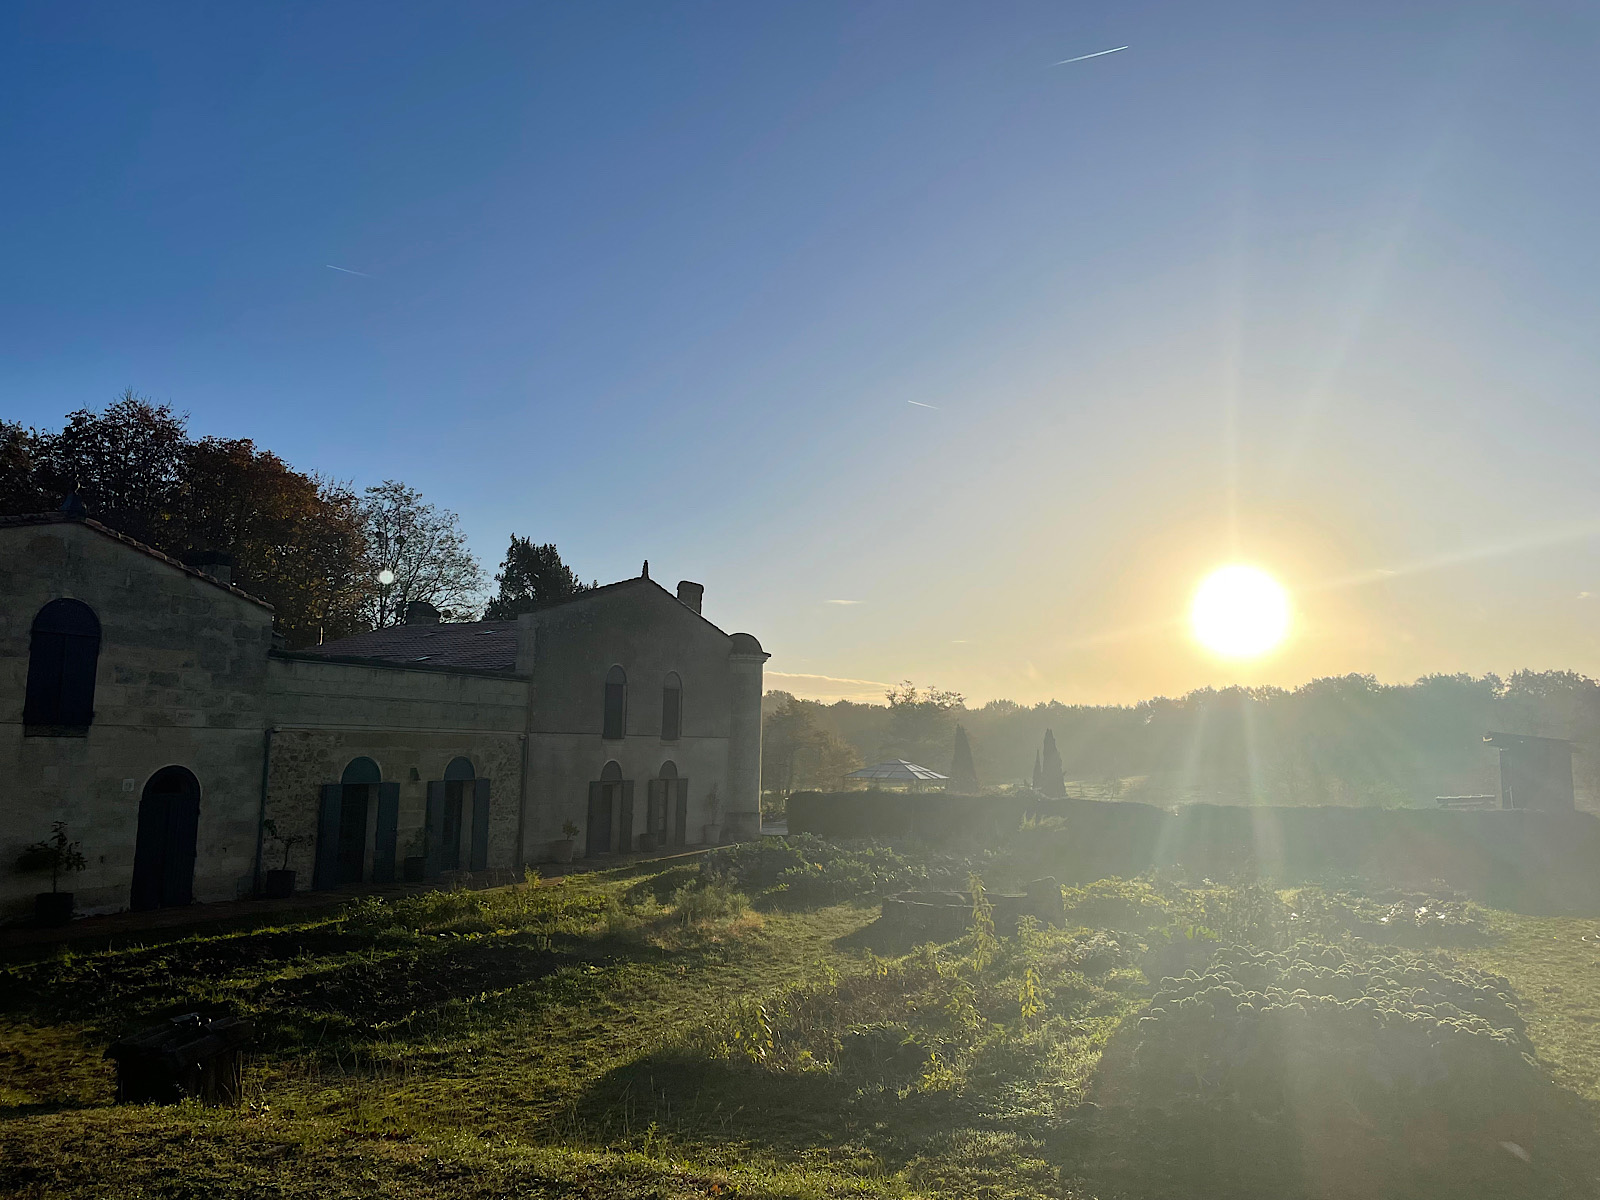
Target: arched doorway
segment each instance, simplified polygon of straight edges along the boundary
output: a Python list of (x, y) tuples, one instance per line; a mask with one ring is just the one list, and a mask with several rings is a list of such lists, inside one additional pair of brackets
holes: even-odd
[(144, 786), (140, 802), (130, 908), (137, 910), (186, 905), (193, 901), (193, 876), (196, 853), (200, 787), (194, 774), (182, 766), (168, 766), (156, 772)]
[(444, 772), (444, 805), (438, 833), (440, 837), (439, 870), (454, 871), (463, 869), (461, 847), (465, 813), (474, 791), (475, 772), (471, 760), (459, 755), (449, 763)]
[(666, 760), (660, 767), (657, 778), (648, 782), (647, 819), (647, 831), (652, 837), (657, 848), (685, 845), (686, 841), (687, 819), (688, 779), (680, 778), (678, 769), (672, 760)]
[(625, 851), (632, 846), (632, 782), (623, 780), (621, 767), (614, 759), (603, 766), (599, 781), (590, 783), (586, 840), (586, 856), (608, 855), (619, 848)]
[[(398, 784), (381, 785), (381, 769), (371, 757), (361, 756), (351, 760), (343, 770), (339, 783), (322, 787), (313, 887), (320, 891), (347, 884), (363, 882), (366, 878), (368, 845), (374, 843), (371, 826), (373, 816), (389, 816), (388, 825), (392, 830), (392, 815), (383, 810), (397, 807)], [(388, 876), (392, 878), (393, 845), (388, 848)], [(393, 805), (382, 804), (380, 799), (386, 789), (393, 798)]]

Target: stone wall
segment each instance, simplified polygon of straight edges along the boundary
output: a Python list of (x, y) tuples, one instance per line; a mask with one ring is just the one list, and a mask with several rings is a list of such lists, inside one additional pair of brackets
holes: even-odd
[[(489, 867), (516, 869), (521, 863), (517, 843), (522, 787), (522, 727), (527, 684), (507, 677), (391, 667), (368, 667), (274, 655), (269, 672), (272, 729), (268, 776), (267, 815), (283, 834), (297, 834), (310, 839), (289, 856), (300, 888), (310, 887), (321, 786), (338, 782), (351, 759), (366, 756), (378, 764), (382, 779), (400, 784), (399, 855), (404, 858), (409, 840), (424, 824), (427, 782), (443, 780), (446, 764), (460, 755), (472, 762), (475, 777), (491, 780)], [(367, 869), (370, 873), (376, 816), (375, 807), (368, 812)], [(280, 866), (283, 858), (268, 845), (268, 866)]]
[[(0, 525), (0, 777), (6, 781), (7, 800), (0, 807), (0, 918), (31, 912), (33, 894), (49, 888), (49, 877), (19, 874), (11, 867), (24, 845), (47, 837), (53, 820), (66, 820), (70, 837), (81, 842), (90, 867), (61, 885), (77, 894), (80, 911), (114, 911), (128, 905), (141, 797), (146, 781), (163, 766), (182, 766), (193, 772), (202, 788), (194, 894), (200, 900), (232, 899), (250, 882), (259, 799), (266, 662), (271, 639), (271, 610), (79, 521), (32, 525)], [(60, 597), (79, 599), (93, 609), (102, 625), (93, 721), (84, 737), (26, 737), (22, 720), (33, 618), (46, 603)]]

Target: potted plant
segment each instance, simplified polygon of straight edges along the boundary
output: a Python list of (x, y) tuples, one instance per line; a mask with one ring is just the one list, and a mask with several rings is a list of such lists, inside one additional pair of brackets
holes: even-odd
[(425, 881), (426, 871), (426, 827), (418, 826), (413, 832), (406, 845), (406, 852), (402, 866), (402, 879), (408, 883), (419, 883)]
[(639, 850), (643, 853), (654, 853), (658, 848), (658, 838), (653, 832), (647, 831), (639, 835)]
[(704, 827), (704, 844), (715, 846), (720, 844), (721, 832), (720, 811), (721, 803), (717, 785), (713, 784), (706, 796), (706, 812), (708, 820)]
[(52, 835), (46, 840), (27, 846), (17, 860), (17, 870), (24, 872), (51, 872), (51, 892), (36, 894), (36, 917), (41, 925), (58, 926), (67, 924), (73, 915), (74, 893), (58, 891), (61, 874), (82, 872), (88, 865), (79, 843), (68, 840), (65, 822), (57, 821), (52, 824)]
[(563, 838), (552, 843), (552, 848), (555, 860), (560, 863), (569, 863), (573, 861), (576, 847), (576, 840), (580, 831), (577, 825), (569, 819), (563, 823), (562, 830)]
[(279, 844), (283, 851), (283, 864), (281, 868), (268, 870), (265, 874), (263, 893), (266, 898), (285, 899), (294, 895), (297, 873), (288, 866), (293, 847), (309, 842), (309, 838), (302, 834), (280, 834), (274, 820), (268, 819), (263, 822), (263, 830), (268, 837)]

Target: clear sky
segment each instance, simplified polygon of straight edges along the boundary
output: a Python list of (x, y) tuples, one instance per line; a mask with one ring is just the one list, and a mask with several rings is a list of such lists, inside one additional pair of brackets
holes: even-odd
[[(404, 4), (20, 4), (0, 8), (0, 416), (55, 427), (68, 409), (102, 405), (126, 386), (190, 412), (195, 432), (252, 437), (297, 466), (368, 484), (396, 476), (456, 512), (491, 569), (511, 531), (554, 542), (584, 578), (698, 578), (717, 623), (756, 633), (773, 654), (770, 682), (806, 695), (876, 694), (878, 682), (910, 678), (986, 698), (1122, 701), (1229, 681), (1288, 684), (1354, 670), (1402, 681), (1426, 672), (1564, 667), (1600, 675), (1600, 9), (1593, 4), (1401, 4)], [(1182, 616), (1202, 574), (1233, 559), (1265, 566), (1291, 589), (1294, 624), (1281, 650), (1240, 666), (1213, 661), (1191, 641)]]

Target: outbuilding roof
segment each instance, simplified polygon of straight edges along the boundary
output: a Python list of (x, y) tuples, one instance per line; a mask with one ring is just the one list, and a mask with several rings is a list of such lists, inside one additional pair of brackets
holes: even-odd
[(515, 667), (517, 646), (517, 621), (482, 621), (454, 623), (398, 625), (349, 636), (297, 651), (296, 655), (345, 660), (375, 660), (395, 664), (511, 671)]
[(901, 781), (905, 782), (928, 781), (945, 781), (949, 777), (922, 766), (902, 759), (865, 767), (849, 773), (844, 777), (850, 779)]

